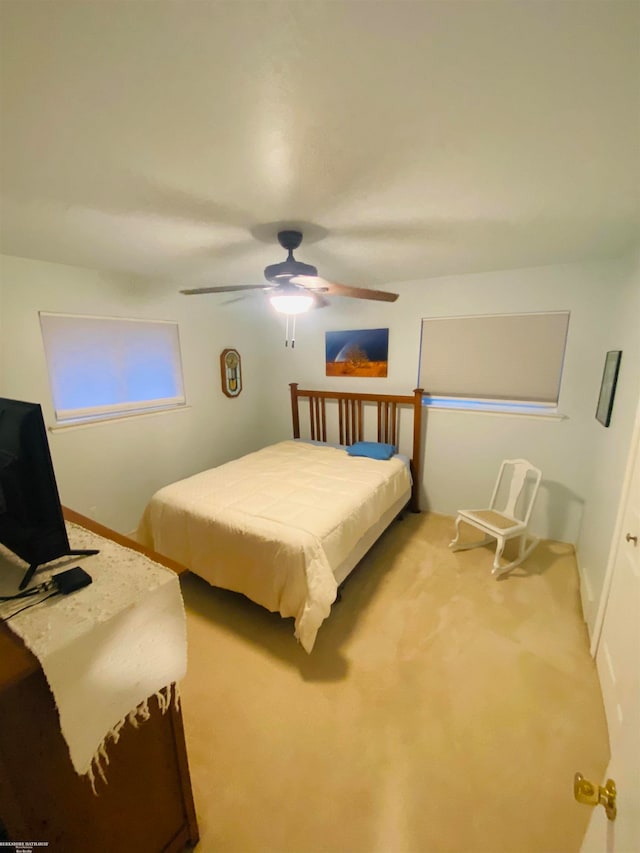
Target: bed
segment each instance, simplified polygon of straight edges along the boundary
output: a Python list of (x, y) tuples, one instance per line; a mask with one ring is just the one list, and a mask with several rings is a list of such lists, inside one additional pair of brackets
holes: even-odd
[[(305, 390), (290, 384), (293, 428), (293, 437), (160, 489), (147, 505), (138, 528), (137, 541), (186, 566), (214, 586), (239, 592), (271, 611), (295, 618), (295, 636), (308, 653), (312, 650), (319, 627), (329, 614), (339, 586), (386, 528), (405, 507), (419, 513), (422, 389), (416, 389), (411, 396), (363, 394)], [(373, 442), (399, 447), (401, 436), (410, 432), (410, 455), (395, 454), (385, 461), (351, 454), (368, 432)], [(400, 414), (412, 416), (411, 430)]]

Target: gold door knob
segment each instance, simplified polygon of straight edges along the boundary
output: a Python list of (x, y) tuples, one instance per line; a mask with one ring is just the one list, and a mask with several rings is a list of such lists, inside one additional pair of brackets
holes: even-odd
[(629, 533), (627, 533), (625, 538), (627, 542), (633, 542), (634, 546), (637, 545), (638, 540), (638, 536), (636, 535), (633, 536)]
[(616, 800), (616, 786), (614, 780), (608, 779), (605, 787), (597, 786), (584, 778), (580, 773), (576, 773), (574, 777), (574, 796), (577, 801), (584, 804), (592, 806), (603, 805), (609, 820), (614, 821), (617, 813)]

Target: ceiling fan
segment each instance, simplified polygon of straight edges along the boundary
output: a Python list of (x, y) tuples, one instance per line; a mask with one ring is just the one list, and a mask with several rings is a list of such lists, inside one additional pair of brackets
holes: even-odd
[(302, 242), (302, 232), (295, 230), (282, 230), (277, 233), (278, 242), (288, 253), (287, 260), (265, 267), (264, 274), (268, 284), (218, 286), (180, 290), (184, 294), (189, 295), (260, 290), (267, 293), (275, 310), (288, 315), (303, 313), (313, 307), (320, 308), (329, 304), (323, 294), (363, 299), (393, 302), (398, 298), (398, 294), (384, 291), (349, 286), (328, 281), (318, 276), (316, 267), (296, 260), (292, 253)]

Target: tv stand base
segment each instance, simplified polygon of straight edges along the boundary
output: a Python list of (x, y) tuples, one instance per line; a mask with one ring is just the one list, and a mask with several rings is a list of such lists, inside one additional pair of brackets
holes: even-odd
[[(28, 585), (40, 564), (38, 563), (34, 563), (29, 566), (19, 586), (19, 590), (24, 590)], [(70, 550), (60, 555), (60, 557), (71, 556), (88, 556), (97, 554), (100, 551), (96, 549), (86, 549), (84, 550)]]

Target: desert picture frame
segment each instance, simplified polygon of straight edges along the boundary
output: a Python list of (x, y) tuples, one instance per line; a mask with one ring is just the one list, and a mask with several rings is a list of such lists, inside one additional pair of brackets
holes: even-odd
[(326, 376), (380, 377), (386, 377), (388, 368), (388, 351), (389, 331), (388, 327), (378, 329), (364, 329), (341, 331), (326, 331), (325, 336), (325, 348)]
[(610, 423), (622, 351), (609, 351), (606, 355), (596, 413), (596, 418), (604, 427), (609, 427)]

